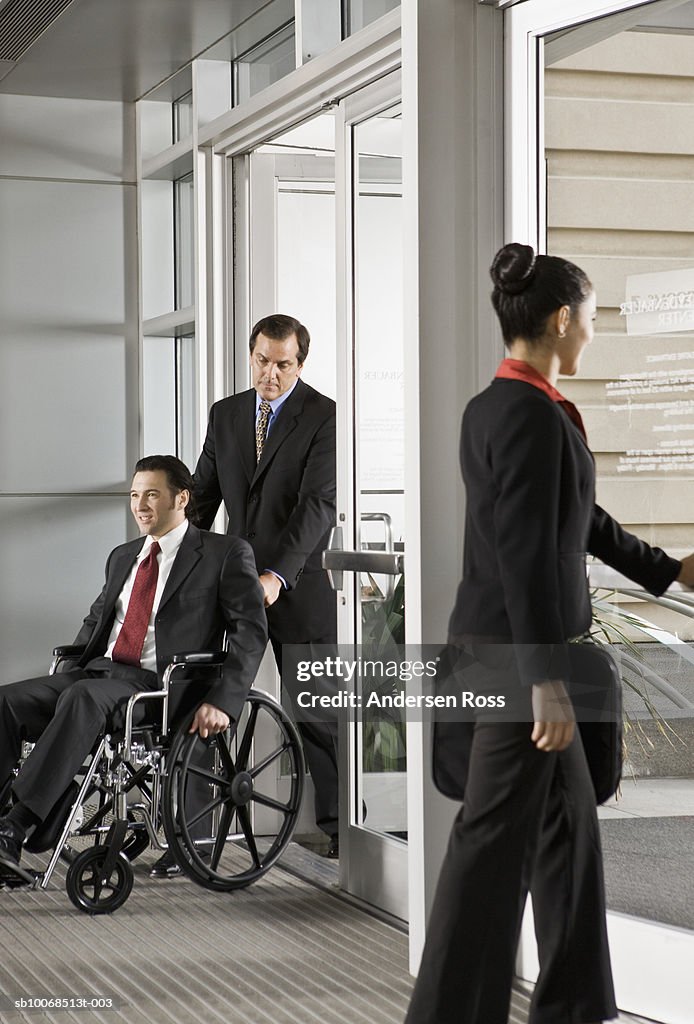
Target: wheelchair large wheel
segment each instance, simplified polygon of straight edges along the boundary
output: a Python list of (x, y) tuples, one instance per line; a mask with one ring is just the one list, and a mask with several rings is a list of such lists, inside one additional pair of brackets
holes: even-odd
[[(206, 741), (188, 731), (190, 719), (178, 730), (167, 757), (167, 771), (163, 797), (163, 820), (169, 847), (183, 871), (197, 883), (212, 890), (227, 891), (246, 886), (255, 881), (275, 863), (291, 839), (300, 810), (304, 776), (303, 753), (296, 728), (279, 704), (268, 695), (251, 690), (236, 730), (218, 734)], [(281, 795), (269, 795), (267, 791), (279, 776)]]
[(69, 898), (80, 911), (90, 914), (101, 914), (112, 913), (125, 903), (133, 887), (133, 870), (126, 856), (120, 851), (106, 881), (102, 881), (102, 871), (104, 862), (108, 854), (108, 848), (105, 844), (87, 848), (75, 858), (68, 869), (66, 879), (66, 887)]

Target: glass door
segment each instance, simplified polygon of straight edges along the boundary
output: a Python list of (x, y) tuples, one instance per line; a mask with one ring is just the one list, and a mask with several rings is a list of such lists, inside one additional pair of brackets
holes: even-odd
[[(691, 551), (694, 489), (694, 404), (689, 393), (694, 373), (694, 322), (689, 309), (694, 293), (694, 223), (690, 225), (691, 165), (694, 157), (694, 3), (670, 0), (647, 3), (600, 3), (595, 0), (571, 0), (561, 7), (545, 0), (528, 0), (508, 13), (509, 126), (511, 141), (507, 237), (530, 242), (543, 251), (573, 259), (586, 270), (599, 295), (596, 334), (577, 379), (561, 381), (561, 390), (581, 407), (596, 460), (598, 502), (633, 532), (679, 557)], [(627, 760), (620, 796), (599, 810), (605, 864), (609, 931), (619, 1007), (668, 1024), (684, 1024), (692, 1019), (691, 965), (694, 960), (694, 917), (687, 893), (692, 873), (692, 817), (694, 802), (694, 600), (675, 583), (663, 599), (653, 599), (624, 578), (600, 565), (590, 567), (595, 619), (620, 652), (625, 690)], [(536, 966), (530, 921), (525, 925), (521, 974), (531, 980)]]
[[(237, 254), (234, 313), (237, 337), (243, 337), (253, 322), (273, 309), (292, 314), (306, 324), (313, 338), (302, 379), (337, 400), (338, 523), (326, 561), (338, 590), (338, 632), (341, 655), (374, 661), (393, 660), (405, 640), (404, 399), (400, 76), (393, 73), (320, 114), (269, 140), (250, 154), (234, 158), (236, 224), (249, 224), (247, 252)], [(353, 714), (348, 708), (340, 709), (340, 887), (404, 920), (408, 914), (405, 722), (397, 712)], [(239, 344), (236, 362), (236, 391), (247, 385), (247, 353)], [(274, 668), (267, 657), (257, 685), (277, 692)], [(313, 832), (310, 790), (298, 831)], [(277, 794), (282, 797), (283, 779), (277, 779)]]
[[(338, 119), (338, 167), (343, 167), (342, 189), (338, 189), (338, 246), (341, 253), (342, 308), (338, 314), (338, 532), (325, 558), (340, 588), (339, 640), (346, 657), (378, 666), (397, 660), (399, 647), (405, 643), (405, 488), (402, 202), (400, 78), (394, 74), (340, 104)], [(366, 707), (369, 692), (387, 690), (391, 682), (375, 669), (353, 683), (359, 709), (345, 716), (340, 739), (341, 817), (341, 884), (347, 891), (401, 918), (407, 919), (407, 844), (405, 720), (397, 710)]]
[[(312, 340), (301, 379), (330, 398), (336, 398), (335, 163), (335, 116), (328, 111), (272, 138), (247, 155), (234, 158), (235, 223), (249, 225), (248, 246), (237, 251), (235, 316), (237, 337), (235, 384), (238, 392), (250, 385), (247, 342), (252, 324), (275, 311), (297, 317), (308, 329)], [(307, 774), (304, 800), (295, 835), (305, 844), (320, 851), (326, 843), (325, 836), (315, 828), (313, 783)], [(280, 697), (280, 681), (272, 651), (268, 648), (254, 685)], [(286, 804), (293, 782), (286, 772), (289, 764), (279, 759), (271, 788), (264, 782), (268, 794)], [(256, 828), (276, 827), (275, 812), (261, 807)]]

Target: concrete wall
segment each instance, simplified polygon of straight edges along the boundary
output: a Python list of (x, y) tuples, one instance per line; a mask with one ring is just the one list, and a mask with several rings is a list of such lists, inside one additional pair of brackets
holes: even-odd
[(45, 671), (54, 644), (71, 641), (103, 581), (103, 567), (108, 550), (126, 538), (129, 527), (124, 495), (138, 447), (138, 368), (133, 111), (122, 104), (0, 95), (0, 518), (0, 683)]

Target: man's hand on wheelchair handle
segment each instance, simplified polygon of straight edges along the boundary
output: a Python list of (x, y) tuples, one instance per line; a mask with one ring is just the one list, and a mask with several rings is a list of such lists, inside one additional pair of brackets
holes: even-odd
[(189, 731), (190, 733), (199, 732), (201, 738), (207, 738), (208, 736), (223, 732), (229, 727), (230, 721), (229, 717), (225, 712), (211, 704), (203, 703), (197, 710), (191, 724)]

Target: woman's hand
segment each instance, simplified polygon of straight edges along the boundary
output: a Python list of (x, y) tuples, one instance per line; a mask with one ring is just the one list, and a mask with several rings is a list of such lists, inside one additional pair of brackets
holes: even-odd
[(547, 752), (564, 750), (572, 741), (575, 730), (575, 717), (573, 707), (564, 684), (561, 680), (549, 680), (532, 686), (532, 704), (534, 723), (531, 739), (538, 749)]

